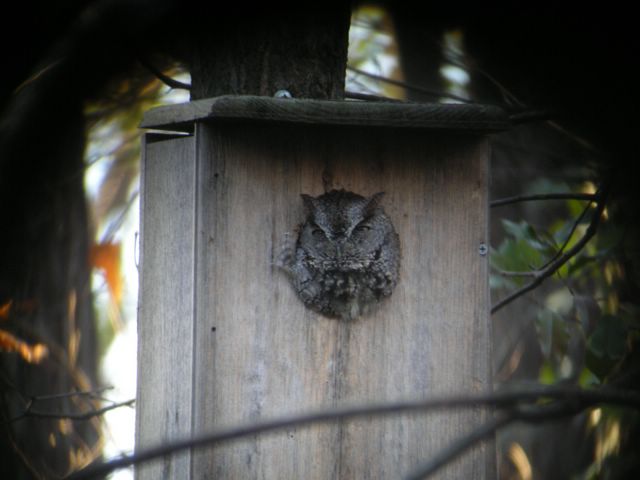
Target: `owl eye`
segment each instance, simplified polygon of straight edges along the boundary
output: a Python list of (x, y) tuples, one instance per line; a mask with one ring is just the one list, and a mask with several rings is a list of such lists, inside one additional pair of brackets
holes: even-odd
[(363, 224), (359, 224), (355, 229), (356, 232), (363, 232), (371, 230), (371, 228), (369, 225)]
[(323, 230), (317, 227), (316, 227), (312, 229), (312, 235), (315, 237), (324, 237), (325, 235)]

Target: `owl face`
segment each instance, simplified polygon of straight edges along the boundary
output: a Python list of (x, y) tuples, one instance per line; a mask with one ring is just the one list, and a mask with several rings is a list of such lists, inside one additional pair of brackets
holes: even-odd
[(392, 228), (390, 223), (379, 207), (379, 203), (384, 194), (378, 193), (368, 198), (349, 192), (335, 190), (315, 198), (306, 195), (302, 195), (307, 215), (307, 219), (302, 228), (299, 243), (310, 256), (316, 260), (321, 268), (343, 271), (358, 270), (366, 267), (379, 256), (380, 247)]
[(305, 305), (328, 317), (354, 319), (369, 312), (372, 307), (391, 294), (398, 280), (400, 256), (399, 238), (389, 218), (379, 204), (383, 194), (379, 193), (368, 197), (341, 190), (334, 190), (317, 197), (302, 195), (307, 217), (300, 228), (294, 254), (287, 257), (286, 270), (298, 295)]

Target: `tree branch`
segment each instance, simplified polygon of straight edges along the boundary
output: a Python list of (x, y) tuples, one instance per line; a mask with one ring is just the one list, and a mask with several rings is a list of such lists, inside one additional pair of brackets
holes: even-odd
[(434, 97), (444, 97), (453, 99), (465, 103), (474, 103), (472, 100), (449, 93), (430, 90), (422, 87), (375, 74), (353, 67), (347, 65), (347, 69), (357, 74), (365, 76), (369, 78), (387, 83), (391, 85), (398, 86), (410, 91), (412, 91)]
[(565, 240), (562, 245), (558, 250), (553, 257), (543, 264), (538, 270), (541, 270), (545, 268), (557, 259), (562, 254), (569, 243), (578, 226), (582, 221), (586, 215), (593, 202), (589, 200), (589, 202), (575, 221)]
[(30, 399), (31, 402), (51, 400), (64, 398), (77, 397), (82, 397), (101, 398), (100, 395), (106, 391), (113, 389), (112, 385), (103, 387), (91, 390), (85, 390), (69, 392), (61, 393), (32, 396)]
[(80, 421), (89, 420), (97, 416), (99, 416), (111, 410), (123, 407), (124, 406), (131, 406), (135, 403), (135, 399), (131, 399), (121, 402), (117, 402), (101, 408), (80, 413), (62, 412), (56, 412), (36, 410), (31, 408), (32, 403), (29, 403), (25, 411), (9, 420), (9, 424), (28, 417), (41, 418), (64, 419)]
[(537, 275), (536, 270), (528, 271), (508, 271), (504, 270), (496, 269), (497, 273), (505, 277), (536, 277)]
[(498, 415), (471, 432), (467, 435), (457, 440), (442, 450), (428, 461), (419, 466), (405, 477), (405, 480), (419, 480), (428, 477), (473, 446), (477, 443), (489, 437), (502, 427), (507, 425), (517, 419), (515, 412), (510, 412)]
[(541, 121), (547, 121), (557, 117), (557, 113), (549, 110), (523, 110), (525, 111), (516, 112), (509, 115), (509, 120), (515, 125), (517, 125)]
[(173, 89), (180, 89), (191, 90), (191, 85), (186, 83), (181, 82), (170, 77), (154, 67), (151, 63), (142, 58), (138, 58), (138, 60), (143, 67), (144, 67), (166, 85)]
[(540, 405), (525, 405), (517, 406), (495, 417), (463, 437), (455, 441), (431, 459), (418, 467), (405, 478), (409, 480), (417, 480), (425, 478), (433, 473), (479, 442), (487, 438), (501, 428), (516, 421), (537, 422), (553, 420), (577, 414), (584, 409), (580, 402), (569, 400), (558, 400), (551, 403)]
[[(530, 387), (517, 390), (471, 395), (443, 396), (424, 400), (335, 408), (312, 413), (266, 420), (243, 426), (210, 432), (188, 438), (174, 440), (168, 443), (140, 449), (134, 454), (117, 458), (107, 462), (90, 466), (69, 476), (67, 480), (80, 480), (104, 476), (111, 471), (158, 458), (182, 450), (193, 448), (199, 448), (258, 434), (317, 423), (324, 423), (369, 416), (385, 416), (393, 414), (462, 408), (495, 407), (501, 409), (511, 409), (522, 404), (529, 404), (545, 398), (558, 401), (544, 406), (571, 404), (571, 411), (563, 410), (565, 415), (577, 412), (598, 404), (611, 404), (640, 410), (640, 393), (629, 390), (598, 389), (586, 390), (572, 386), (551, 386), (535, 385)], [(524, 418), (522, 409), (518, 415)], [(540, 419), (543, 415), (538, 415), (535, 419)]]
[(534, 289), (538, 286), (547, 278), (551, 276), (569, 260), (582, 250), (582, 249), (596, 233), (608, 194), (608, 188), (605, 187), (598, 193), (596, 198), (591, 200), (597, 201), (597, 206), (592, 216), (591, 221), (583, 237), (570, 249), (562, 254), (552, 261), (542, 269), (536, 270), (534, 279), (529, 283), (498, 302), (491, 309), (492, 314), (526, 293)]
[(345, 98), (368, 101), (375, 101), (388, 102), (401, 103), (404, 101), (398, 99), (377, 95), (367, 93), (357, 92), (346, 90), (345, 93)]
[(597, 194), (564, 193), (553, 193), (549, 194), (543, 194), (525, 195), (509, 197), (501, 199), (494, 200), (489, 203), (491, 208), (522, 202), (544, 200), (565, 200), (570, 199), (590, 201), (595, 201), (597, 198)]

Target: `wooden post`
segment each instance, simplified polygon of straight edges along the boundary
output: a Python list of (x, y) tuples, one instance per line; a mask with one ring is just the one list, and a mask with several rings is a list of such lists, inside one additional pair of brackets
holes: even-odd
[[(189, 136), (147, 142), (143, 167), (142, 262), (139, 327), (138, 447), (251, 421), (339, 405), (423, 398), (442, 393), (483, 392), (492, 389), (487, 257), (481, 252), (488, 243), (488, 142), (484, 134), (508, 127), (502, 111), (489, 107), (458, 105), (415, 105), (236, 97), (220, 97), (149, 111), (142, 126), (189, 132)], [(488, 419), (488, 413), (479, 409), (329, 423), (261, 436), (173, 457), (138, 469), (138, 478), (311, 478), (316, 479), (397, 478)], [(304, 219), (300, 193), (316, 195), (333, 188), (343, 188), (364, 195), (385, 191), (384, 205), (399, 235), (402, 248), (400, 280), (395, 292), (372, 315), (352, 321), (328, 319), (304, 307), (275, 263), (283, 238)], [(489, 442), (475, 448), (441, 471), (442, 478), (482, 479), (495, 477), (494, 446)]]

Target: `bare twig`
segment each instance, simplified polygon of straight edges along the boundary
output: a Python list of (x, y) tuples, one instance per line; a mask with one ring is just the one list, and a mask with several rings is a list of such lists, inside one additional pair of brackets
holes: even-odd
[(543, 121), (547, 121), (556, 117), (558, 113), (548, 110), (523, 110), (525, 111), (516, 112), (509, 115), (509, 119), (514, 125), (518, 125), (528, 123)]
[(359, 92), (349, 91), (345, 91), (345, 98), (360, 100), (371, 101), (393, 102), (400, 103), (404, 101), (398, 99), (372, 94)]
[(25, 411), (9, 420), (10, 423), (15, 422), (28, 417), (41, 418), (64, 419), (80, 421), (89, 420), (112, 410), (126, 406), (131, 406), (135, 403), (135, 399), (131, 399), (121, 402), (117, 402), (101, 408), (80, 413), (64, 412), (56, 412), (36, 410), (32, 408), (32, 403), (29, 403)]
[(592, 216), (591, 221), (583, 237), (570, 249), (563, 253), (544, 268), (536, 271), (537, 272), (533, 280), (529, 283), (498, 302), (491, 309), (491, 313), (494, 313), (521, 296), (537, 287), (547, 278), (551, 276), (569, 260), (583, 249), (583, 248), (595, 234), (599, 225), (600, 219), (606, 203), (606, 199), (608, 195), (608, 190), (605, 186), (597, 195), (595, 199), (597, 206)]
[(592, 143), (580, 136), (570, 131), (566, 128), (554, 121), (548, 121), (547, 124), (577, 144), (581, 147), (590, 152), (598, 155), (602, 153)]
[(447, 61), (452, 64), (466, 71), (471, 70), (475, 70), (490, 81), (501, 93), (505, 103), (517, 105), (519, 107), (525, 107), (525, 104), (521, 101), (511, 92), (494, 77), (484, 70), (479, 67), (475, 61), (471, 61), (466, 55), (460, 55), (452, 49), (439, 42), (438, 42), (441, 49), (445, 50), (447, 55)]
[(181, 82), (170, 77), (154, 67), (151, 63), (142, 58), (137, 59), (143, 67), (144, 67), (166, 85), (173, 89), (180, 89), (191, 90), (191, 85), (186, 83)]
[(351, 66), (347, 66), (347, 69), (353, 72), (375, 80), (381, 81), (389, 84), (401, 87), (407, 90), (412, 91), (433, 97), (444, 97), (453, 99), (465, 103), (474, 103), (472, 100), (449, 93), (445, 92), (440, 92), (432, 90), (419, 86), (371, 73)]
[(576, 402), (570, 400), (558, 400), (544, 405), (526, 405), (516, 406), (509, 410), (496, 416), (467, 435), (458, 439), (435, 456), (417, 468), (406, 477), (407, 480), (419, 480), (429, 476), (479, 442), (487, 438), (498, 430), (516, 421), (533, 422), (549, 421), (577, 414), (586, 407), (580, 402)]
[(112, 242), (114, 237), (119, 230), (126, 219), (132, 207), (136, 204), (135, 202), (139, 197), (140, 193), (139, 189), (132, 193), (130, 197), (127, 201), (124, 207), (118, 214), (117, 218), (112, 222), (110, 222), (108, 227), (100, 240), (100, 244), (104, 244)]
[(595, 201), (597, 198), (597, 194), (566, 193), (553, 193), (549, 194), (545, 194), (523, 195), (494, 200), (489, 203), (491, 208), (522, 202), (544, 200), (566, 200), (571, 199), (589, 201)]
[[(544, 398), (559, 401), (555, 403), (571, 404), (573, 413), (595, 405), (604, 404), (611, 404), (640, 410), (640, 393), (628, 390), (598, 389), (586, 390), (572, 386), (551, 386), (535, 385), (525, 389), (482, 394), (436, 397), (425, 400), (337, 408), (311, 413), (266, 420), (242, 426), (207, 433), (151, 447), (139, 449), (135, 454), (117, 458), (107, 462), (88, 467), (69, 476), (67, 480), (77, 480), (101, 477), (114, 470), (155, 459), (181, 450), (210, 446), (214, 444), (236, 440), (248, 436), (316, 423), (324, 423), (370, 416), (384, 416), (393, 414), (462, 408), (494, 407), (502, 409), (512, 409), (517, 406), (534, 402)], [(549, 410), (549, 415), (556, 414), (557, 410)], [(518, 417), (524, 418), (521, 410)], [(565, 409), (565, 415), (571, 413)], [(556, 405), (551, 403), (544, 406)]]
[[(512, 122), (516, 124), (532, 121), (543, 120), (547, 120), (546, 124), (576, 143), (583, 148), (593, 153), (600, 154), (601, 152), (585, 139), (567, 130), (552, 119), (551, 112), (542, 112), (526, 111), (521, 114), (516, 113), (511, 118)], [(489, 80), (501, 93), (506, 103), (509, 102), (521, 108), (527, 107), (520, 99), (493, 76), (478, 66), (476, 62), (471, 62), (468, 58), (462, 57), (453, 52), (449, 56), (448, 61), (454, 65), (456, 65), (465, 70), (473, 69)]]
[(103, 393), (108, 390), (113, 389), (113, 386), (105, 386), (97, 389), (76, 391), (61, 393), (33, 396), (30, 399), (31, 402), (44, 401), (48, 400), (52, 400), (64, 398), (79, 397), (89, 397), (93, 398), (97, 397)]
[(508, 277), (535, 277), (537, 276), (537, 272), (536, 270), (528, 271), (509, 271), (501, 270), (497, 269), (497, 273), (503, 276)]
[(502, 427), (512, 422), (518, 418), (515, 412), (508, 412), (496, 416), (465, 436), (457, 440), (434, 456), (430, 460), (419, 466), (405, 477), (406, 480), (419, 480), (429, 476), (479, 442), (489, 437)]
[(558, 250), (553, 257), (543, 264), (538, 270), (541, 270), (545, 268), (558, 258), (562, 254), (569, 243), (578, 226), (582, 221), (586, 215), (591, 206), (594, 201), (589, 201), (589, 203), (587, 204), (573, 224), (565, 240), (562, 245)]

